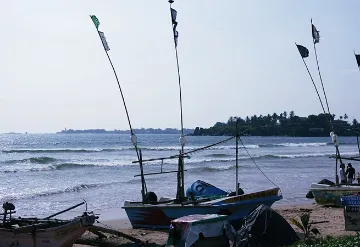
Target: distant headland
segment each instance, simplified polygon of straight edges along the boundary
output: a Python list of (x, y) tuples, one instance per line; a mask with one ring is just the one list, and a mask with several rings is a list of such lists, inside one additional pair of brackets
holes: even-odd
[[(56, 133), (59, 134), (130, 134), (130, 130), (120, 130), (114, 129), (116, 130), (95, 129), (91, 129), (79, 130), (69, 129), (65, 128), (65, 129), (59, 132)], [(138, 129), (134, 129), (135, 134), (179, 134), (182, 132), (178, 129), (174, 128), (167, 128), (163, 129), (157, 128), (156, 129), (152, 128), (142, 128)], [(192, 134), (194, 133), (194, 129), (184, 129), (184, 134), (187, 135)]]
[[(331, 123), (337, 135), (342, 136), (355, 136), (360, 133), (360, 125), (356, 119), (349, 121), (347, 113), (336, 118), (336, 114), (326, 114), (310, 115), (306, 117), (296, 116), (293, 110), (288, 113), (285, 111), (279, 114), (276, 113), (264, 115), (258, 115), (248, 116), (244, 118), (230, 116), (227, 122), (218, 122), (211, 127), (207, 128), (197, 127), (194, 129), (184, 129), (184, 135), (201, 136), (231, 136), (236, 134), (236, 125), (241, 136), (281, 136), (304, 137), (327, 137), (332, 130), (328, 121), (331, 120)], [(97, 129), (75, 130), (66, 128), (56, 134), (85, 134), (89, 133), (94, 134), (130, 134), (130, 130), (113, 130)], [(133, 129), (136, 134), (181, 134), (180, 130), (175, 128), (158, 129), (152, 128)]]
[(248, 116), (244, 118), (233, 116), (229, 117), (228, 122), (218, 122), (210, 128), (206, 128), (196, 127), (193, 136), (231, 136), (236, 134), (236, 127), (240, 135), (253, 136), (281, 136), (304, 137), (327, 137), (332, 130), (329, 121), (330, 120), (336, 134), (340, 136), (356, 136), (360, 131), (360, 125), (355, 118), (349, 121), (349, 118), (347, 114), (340, 115), (337, 120), (335, 114), (325, 114), (311, 115), (303, 117), (297, 116), (294, 111), (285, 111), (279, 114), (275, 113), (272, 114)]

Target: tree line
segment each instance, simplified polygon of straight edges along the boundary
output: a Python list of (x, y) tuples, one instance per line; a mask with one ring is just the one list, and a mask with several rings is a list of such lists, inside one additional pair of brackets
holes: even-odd
[(248, 116), (244, 118), (233, 116), (229, 117), (228, 122), (217, 122), (214, 126), (207, 128), (196, 127), (194, 131), (193, 135), (197, 136), (208, 135), (212, 136), (235, 135), (237, 130), (240, 135), (261, 136), (292, 136), (305, 137), (328, 136), (332, 129), (331, 125), (339, 137), (340, 136), (355, 136), (357, 132), (360, 132), (360, 126), (357, 120), (348, 121), (349, 117), (346, 113), (340, 116), (336, 120), (336, 115), (325, 114), (311, 115), (304, 117), (297, 116), (294, 111), (285, 112), (278, 114), (276, 113), (264, 115), (258, 115)]

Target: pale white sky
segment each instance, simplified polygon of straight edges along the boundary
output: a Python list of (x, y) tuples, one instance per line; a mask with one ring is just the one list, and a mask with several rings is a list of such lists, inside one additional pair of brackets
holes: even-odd
[[(3, 30), (0, 45), (0, 132), (55, 132), (64, 128), (83, 129), (89, 128), (128, 129), (125, 113), (115, 79), (89, 14), (95, 14), (101, 22), (99, 30), (104, 32), (110, 47), (109, 52), (119, 77), (134, 128), (146, 127), (180, 127), (176, 64), (168, 3), (164, 0), (66, 0), (60, 1), (38, 0), (0, 0), (0, 21)], [(359, 1), (355, 0), (344, 1), (326, 0), (317, 1), (259, 0), (250, 1), (230, 0), (175, 0), (173, 7), (178, 11), (179, 55), (183, 94), (184, 126), (190, 128), (198, 126), (207, 127), (218, 121), (227, 121), (228, 117), (288, 111), (294, 110), (299, 117), (322, 112), (311, 82), (295, 46), (294, 42), (306, 46), (310, 52), (310, 57), (306, 59), (315, 79), (319, 83), (312, 43), (310, 17), (320, 32), (321, 40), (317, 46), (320, 65), (331, 111), (337, 115), (347, 113), (350, 121), (354, 117), (360, 120), (359, 104), (360, 76), (353, 53), (353, 48), (360, 53), (360, 40), (358, 19)]]

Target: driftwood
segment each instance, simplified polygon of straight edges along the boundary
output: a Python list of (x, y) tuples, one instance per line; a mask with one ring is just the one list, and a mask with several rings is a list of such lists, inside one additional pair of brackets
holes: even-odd
[(106, 243), (106, 244), (101, 242), (95, 241), (92, 239), (78, 239), (77, 241), (76, 239), (76, 244), (86, 245), (91, 246), (100, 246), (115, 247), (119, 246), (118, 244), (114, 243)]
[[(123, 233), (119, 231), (106, 228), (98, 226), (91, 226), (89, 230), (89, 231), (94, 232), (92, 231), (98, 232), (102, 232), (112, 234), (121, 237), (125, 238), (135, 243), (143, 243), (142, 241), (138, 239), (127, 234)], [(99, 234), (94, 233), (97, 235)]]
[(107, 238), (108, 237), (104, 234), (95, 229), (91, 228), (89, 228), (88, 231), (96, 235), (101, 239), (103, 238)]
[(316, 224), (325, 223), (329, 223), (329, 221), (327, 220), (325, 221), (314, 221), (309, 223), (312, 224)]

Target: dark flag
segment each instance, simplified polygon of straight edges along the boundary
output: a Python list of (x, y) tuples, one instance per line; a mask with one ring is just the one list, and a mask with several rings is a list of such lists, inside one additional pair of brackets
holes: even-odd
[(319, 32), (313, 24), (312, 25), (312, 35), (314, 44), (319, 43), (320, 37), (320, 36)]
[(174, 39), (175, 47), (177, 47), (178, 39), (178, 31), (176, 30), (178, 22), (176, 21), (177, 15), (177, 11), (175, 9), (171, 8), (170, 7), (172, 22), (173, 27), (173, 31)]
[(171, 8), (171, 12), (172, 22), (173, 24), (177, 23), (176, 20), (177, 15), (177, 11), (175, 9)]
[(297, 47), (301, 56), (303, 57), (301, 58), (305, 58), (309, 56), (309, 52), (307, 48), (303, 46), (299, 45), (296, 44)]
[(179, 36), (178, 31), (175, 30), (174, 37), (175, 46), (177, 47), (178, 41), (178, 34)]
[(357, 62), (358, 67), (360, 67), (360, 55), (358, 54), (354, 54)]

